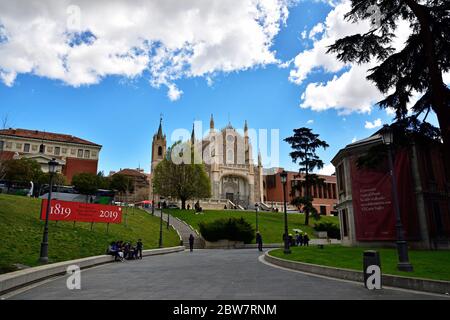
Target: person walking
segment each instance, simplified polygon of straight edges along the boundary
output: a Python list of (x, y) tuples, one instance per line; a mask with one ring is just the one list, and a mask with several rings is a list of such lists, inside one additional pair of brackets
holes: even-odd
[(263, 250), (262, 251), (263, 246), (263, 242), (261, 234), (260, 235), (259, 230), (256, 235), (256, 242), (258, 246), (258, 249), (261, 253)]
[(193, 252), (194, 242), (194, 237), (191, 233), (189, 237), (189, 242), (190, 252)]
[(305, 233), (305, 235), (303, 237), (303, 242), (304, 246), (309, 246), (309, 240), (310, 240), (307, 233)]
[(142, 254), (143, 244), (141, 239), (138, 239), (137, 243), (136, 244), (137, 256), (140, 258), (138, 259), (142, 259)]

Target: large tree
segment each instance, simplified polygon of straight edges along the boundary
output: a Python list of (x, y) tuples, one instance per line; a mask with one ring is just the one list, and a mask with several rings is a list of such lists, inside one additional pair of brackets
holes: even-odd
[(318, 134), (314, 134), (310, 128), (301, 127), (303, 128), (294, 129), (294, 135), (283, 140), (288, 142), (293, 150), (290, 155), (294, 163), (299, 163), (299, 176), (301, 179), (298, 184), (294, 186), (293, 191), (296, 189), (304, 189), (305, 193), (301, 197), (296, 197), (292, 200), (292, 204), (299, 206), (302, 206), (305, 213), (305, 225), (309, 225), (309, 218), (311, 212), (314, 217), (318, 217), (317, 209), (316, 211), (312, 204), (314, 199), (312, 193), (310, 192), (313, 187), (322, 185), (324, 180), (312, 172), (317, 169), (322, 169), (324, 165), (323, 161), (319, 157), (316, 152), (317, 149), (322, 148), (326, 149), (329, 145), (324, 141), (320, 139)]
[(98, 189), (99, 181), (99, 180), (96, 174), (88, 173), (81, 173), (74, 175), (72, 179), (72, 184), (77, 191), (81, 194), (86, 195), (86, 202), (88, 202), (88, 199), (89, 195), (92, 195), (96, 193)]
[(36, 182), (39, 178), (42, 173), (41, 168), (38, 162), (34, 160), (26, 158), (20, 159), (13, 159), (4, 161), (2, 168), (2, 178), (8, 181), (13, 182), (19, 182), (26, 183), (32, 181)]
[[(450, 72), (450, 0), (352, 0), (352, 10), (345, 15), (349, 21), (370, 20), (376, 22), (371, 30), (365, 33), (359, 33), (340, 39), (329, 48), (329, 52), (337, 53), (339, 59), (344, 62), (366, 63), (374, 59), (380, 62), (377, 66), (369, 70), (368, 80), (373, 81), (386, 98), (378, 103), (381, 108), (393, 108), (396, 113), (396, 121), (408, 118), (408, 105), (414, 90), (423, 95), (412, 107), (415, 119), (425, 113), (424, 120), (432, 109), (435, 113), (438, 120), (444, 145), (447, 178), (450, 174), (450, 90), (443, 81), (443, 73)], [(409, 22), (411, 31), (408, 39), (401, 50), (395, 51), (392, 45), (400, 20), (405, 20)]]
[[(177, 143), (169, 149), (168, 156), (158, 164), (154, 171), (152, 180), (155, 192), (156, 193), (162, 196), (175, 198), (181, 200), (182, 205), (182, 209), (186, 209), (186, 201), (192, 199), (210, 198), (211, 194), (211, 189), (210, 180), (205, 169), (204, 164), (196, 164), (191, 161), (183, 162), (185, 161), (172, 161), (171, 157), (172, 151), (180, 143)], [(181, 148), (175, 150), (186, 150), (190, 148), (185, 146), (185, 149)], [(180, 154), (180, 159), (182, 159), (184, 155)]]

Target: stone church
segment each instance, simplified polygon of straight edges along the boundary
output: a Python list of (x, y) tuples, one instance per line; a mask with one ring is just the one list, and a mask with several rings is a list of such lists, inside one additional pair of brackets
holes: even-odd
[[(196, 159), (204, 163), (208, 175), (211, 181), (211, 199), (205, 199), (204, 202), (209, 204), (213, 203), (223, 208), (224, 204), (231, 203), (242, 208), (252, 207), (255, 203), (259, 203), (263, 201), (263, 169), (260, 155), (258, 155), (258, 163), (255, 164), (252, 157), (252, 146), (249, 138), (247, 121), (245, 121), (243, 135), (229, 123), (226, 127), (219, 130), (215, 130), (213, 115), (211, 115), (209, 132), (203, 137), (197, 140), (193, 126), (190, 142), (190, 144), (196, 154)], [(152, 147), (151, 172), (166, 155), (167, 145), (166, 136), (163, 132), (161, 119), (157, 133), (153, 136)]]

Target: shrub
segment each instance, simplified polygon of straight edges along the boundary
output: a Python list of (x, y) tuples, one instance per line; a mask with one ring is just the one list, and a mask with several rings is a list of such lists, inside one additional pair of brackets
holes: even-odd
[(200, 232), (205, 240), (213, 242), (218, 240), (225, 239), (232, 241), (242, 241), (245, 243), (251, 243), (255, 235), (255, 231), (251, 224), (241, 217), (240, 219), (234, 218), (228, 218), (220, 219), (210, 222), (201, 222), (199, 225)]
[(327, 231), (327, 234), (329, 238), (338, 239), (340, 239), (340, 230), (339, 226), (331, 222), (319, 222), (321, 223), (316, 223), (314, 226), (315, 231)]

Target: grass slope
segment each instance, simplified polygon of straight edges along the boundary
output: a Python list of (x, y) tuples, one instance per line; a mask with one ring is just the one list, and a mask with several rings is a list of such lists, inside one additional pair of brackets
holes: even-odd
[(410, 250), (409, 255), (410, 261), (414, 268), (414, 272), (403, 272), (397, 270), (397, 266), (398, 258), (396, 249), (380, 248), (345, 247), (337, 245), (329, 245), (320, 250), (317, 246), (303, 247), (296, 247), (292, 248), (292, 254), (286, 255), (279, 249), (271, 251), (270, 255), (281, 258), (291, 260), (314, 264), (351, 269), (362, 271), (363, 259), (363, 251), (368, 250), (378, 250), (380, 254), (382, 273), (412, 277), (425, 278), (450, 281), (450, 251), (438, 251)]
[[(91, 256), (104, 254), (109, 243), (115, 240), (119, 240), (136, 242), (138, 238), (143, 239), (144, 249), (157, 248), (159, 238), (159, 219), (150, 215), (142, 210), (128, 208), (127, 225), (125, 227), (125, 216), (122, 220), (122, 224), (110, 224), (108, 235), (106, 231), (106, 224), (94, 224), (93, 231), (90, 231), (90, 223), (83, 223), (77, 222), (74, 227), (73, 222), (49, 221), (49, 262), (55, 262)], [(41, 200), (21, 196), (5, 195), (0, 194), (0, 233), (1, 237), (0, 254), (0, 273), (16, 270), (12, 265), (18, 263), (30, 266), (37, 266), (42, 238), (44, 222), (39, 219)], [(163, 235), (163, 245), (167, 247), (179, 245), (179, 239), (176, 231), (171, 228), (167, 230), (164, 224)]]
[[(219, 210), (205, 210), (203, 214), (195, 214), (193, 210), (184, 210), (173, 209), (169, 210), (172, 215), (185, 221), (199, 231), (199, 223), (203, 221), (207, 222), (226, 217), (234, 217), (238, 218), (242, 217), (252, 224), (255, 229), (256, 225), (256, 217), (255, 212), (247, 211)], [(282, 243), (282, 235), (284, 232), (284, 213), (259, 212), (258, 217), (259, 222), (259, 227), (264, 243)], [(292, 229), (299, 229), (308, 234), (310, 238), (314, 238), (313, 230), (312, 226), (304, 226), (304, 215), (300, 214), (288, 214), (288, 221), (289, 233), (296, 233)], [(319, 221), (328, 221), (339, 224), (339, 221), (337, 217), (329, 216), (323, 216)], [(314, 225), (314, 220), (311, 220), (310, 224)]]

